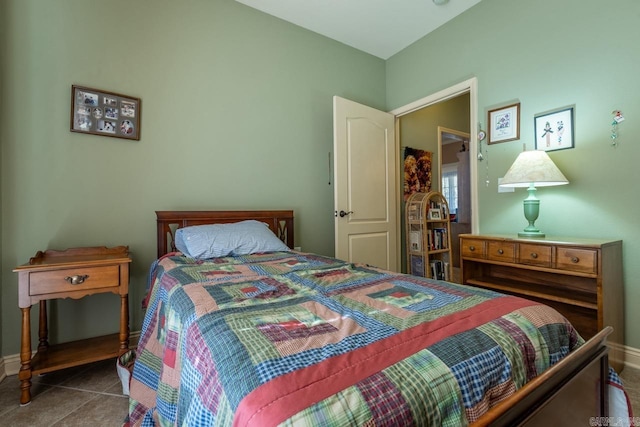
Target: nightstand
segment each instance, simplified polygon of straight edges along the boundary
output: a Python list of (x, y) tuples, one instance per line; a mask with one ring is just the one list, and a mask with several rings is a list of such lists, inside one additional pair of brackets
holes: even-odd
[[(26, 264), (16, 267), (13, 271), (18, 273), (19, 287), (19, 304), (22, 314), (22, 326), (19, 380), (21, 381), (21, 393), (20, 402), (23, 406), (31, 401), (31, 376), (116, 357), (129, 350), (128, 286), (129, 282), (129, 265), (131, 261), (127, 245), (112, 248), (98, 247), (74, 248), (61, 251), (54, 250), (40, 251)], [(72, 342), (50, 345), (48, 341), (47, 310), (47, 300), (63, 298), (78, 299), (89, 295), (108, 292), (120, 295), (120, 318), (119, 333)], [(39, 342), (36, 354), (32, 358), (31, 340), (30, 309), (34, 303), (39, 303)]]

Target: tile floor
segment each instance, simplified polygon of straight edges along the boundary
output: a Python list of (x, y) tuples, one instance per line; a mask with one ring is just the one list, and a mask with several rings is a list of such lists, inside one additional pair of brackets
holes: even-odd
[(128, 397), (122, 394), (122, 386), (115, 367), (115, 359), (59, 371), (32, 378), (32, 401), (26, 406), (19, 406), (20, 387), (17, 375), (8, 376), (0, 384), (0, 424), (10, 426), (27, 426), (31, 427), (48, 426), (111, 426), (118, 427), (122, 426), (128, 411)]
[[(22, 407), (18, 404), (19, 396), (19, 382), (16, 375), (5, 378), (0, 385), (0, 425), (37, 427), (42, 426), (94, 426), (105, 427), (110, 426), (121, 427), (128, 411), (128, 398), (122, 394), (122, 387), (115, 368), (115, 360), (110, 360), (56, 372), (33, 379), (32, 392), (33, 399), (30, 404)], [(640, 415), (640, 369), (626, 368), (621, 375), (631, 399), (635, 416)]]
[(633, 369), (626, 366), (620, 376), (622, 380), (626, 390), (631, 402), (633, 415), (636, 417), (640, 417), (640, 369)]

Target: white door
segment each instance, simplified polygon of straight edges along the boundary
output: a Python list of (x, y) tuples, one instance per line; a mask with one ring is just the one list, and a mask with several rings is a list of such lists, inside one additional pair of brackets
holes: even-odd
[(335, 257), (351, 262), (363, 263), (393, 271), (398, 271), (399, 188), (397, 172), (398, 154), (395, 137), (395, 119), (393, 115), (334, 95), (334, 198), (335, 220)]

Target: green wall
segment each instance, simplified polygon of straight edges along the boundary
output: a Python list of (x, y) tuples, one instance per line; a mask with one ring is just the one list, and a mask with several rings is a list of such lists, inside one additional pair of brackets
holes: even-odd
[[(640, 229), (637, 218), (640, 205), (636, 183), (640, 178), (637, 162), (640, 157), (640, 83), (638, 79), (640, 52), (637, 45), (640, 38), (640, 1), (622, 0), (614, 3), (598, 0), (484, 0), (460, 16), (391, 58), (387, 62), (387, 109), (391, 110), (474, 76), (478, 78), (478, 112), (482, 125), (486, 124), (487, 110), (516, 101), (521, 102), (521, 140), (487, 146), (485, 154), (489, 161), (478, 164), (480, 233), (516, 233), (526, 226), (521, 203), (527, 192), (518, 189), (513, 193), (497, 193), (497, 181), (506, 171), (523, 147), (533, 149), (533, 118), (535, 114), (568, 105), (575, 105), (575, 148), (548, 153), (571, 182), (568, 186), (542, 188), (537, 192), (541, 202), (541, 216), (535, 224), (550, 235), (623, 239), (625, 291), (626, 345), (640, 349), (640, 312), (637, 307), (640, 296)], [(627, 119), (619, 126), (618, 147), (612, 147), (610, 135), (613, 109), (620, 109)], [(487, 175), (490, 182), (488, 186), (484, 184)]]
[(470, 112), (469, 108), (470, 98), (468, 93), (445, 101), (437, 103), (400, 117), (399, 121), (400, 143), (402, 147), (408, 147), (426, 150), (432, 152), (432, 171), (433, 175), (432, 190), (440, 190), (440, 182), (435, 178), (439, 173), (439, 163), (442, 161), (438, 159), (438, 127), (442, 127), (468, 133), (470, 132)]
[[(385, 108), (385, 61), (229, 0), (119, 0), (99, 1), (73, 0), (1, 0), (0, 25), (3, 29), (1, 78), (2, 110), (0, 114), (2, 231), (1, 355), (18, 354), (20, 316), (17, 304), (17, 276), (11, 270), (42, 249), (105, 245), (129, 245), (133, 256), (130, 299), (132, 331), (141, 329), (142, 303), (148, 268), (155, 255), (155, 210), (190, 209), (295, 209), (296, 218), (296, 245), (321, 254), (333, 255), (333, 188), (329, 185), (328, 152), (333, 149), (332, 95), (339, 95), (381, 109)], [(141, 141), (132, 141), (69, 132), (71, 84), (83, 85), (142, 98)], [(118, 331), (118, 296), (103, 294), (79, 300), (58, 301), (51, 304), (51, 334), (55, 341)]]
[[(498, 194), (496, 184), (526, 143), (531, 150), (534, 114), (567, 105), (576, 105), (576, 148), (551, 153), (552, 158), (572, 183), (567, 186), (541, 189), (542, 214), (537, 224), (549, 234), (624, 239), (627, 345), (640, 349), (640, 314), (634, 311), (640, 292), (636, 277), (640, 276), (640, 231), (633, 214), (640, 206), (633, 183), (640, 173), (634, 162), (640, 155), (640, 103), (637, 77), (640, 4), (635, 0), (620, 0), (614, 4), (598, 0), (485, 0), (386, 62), (229, 0), (154, 0), (91, 2), (84, 0), (0, 0), (0, 144), (0, 202), (2, 275), (0, 344), (2, 356), (19, 353), (19, 311), (17, 307), (17, 279), (12, 270), (40, 249), (92, 245), (130, 245), (133, 254), (131, 303), (132, 331), (141, 328), (141, 305), (148, 267), (155, 255), (155, 209), (201, 209), (290, 208), (296, 211), (296, 245), (320, 254), (333, 254), (333, 188), (328, 185), (327, 153), (332, 149), (332, 95), (339, 95), (383, 110), (392, 110), (474, 76), (478, 79), (478, 111), (484, 125), (487, 110), (516, 100), (521, 102), (521, 140), (488, 146), (488, 160), (479, 167), (480, 232), (514, 233), (524, 227), (521, 202), (525, 191)], [(142, 139), (136, 142), (69, 132), (70, 91), (72, 83), (142, 97)], [(52, 330), (65, 330), (52, 336), (60, 340), (115, 331), (118, 317), (116, 295), (99, 295), (77, 301), (62, 301), (52, 304)], [(620, 108), (628, 119), (620, 126), (619, 147), (610, 147), (611, 110)]]

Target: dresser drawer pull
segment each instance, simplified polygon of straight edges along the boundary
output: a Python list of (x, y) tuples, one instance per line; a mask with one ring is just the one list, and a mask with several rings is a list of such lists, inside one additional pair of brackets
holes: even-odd
[(531, 253), (531, 257), (534, 259), (537, 259), (538, 258), (538, 254), (536, 253)]
[(85, 280), (89, 278), (89, 275), (75, 275), (73, 276), (69, 276), (65, 277), (65, 280), (69, 282), (70, 284), (75, 285), (82, 284)]
[(469, 246), (469, 250), (471, 251), (475, 251), (476, 247), (475, 249), (475, 246)]
[(577, 257), (572, 257), (571, 259), (572, 263), (576, 263), (576, 265), (579, 261), (579, 258)]
[(503, 249), (499, 249), (497, 252), (499, 253), (497, 254), (503, 255), (501, 254), (505, 254), (504, 253)]

